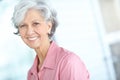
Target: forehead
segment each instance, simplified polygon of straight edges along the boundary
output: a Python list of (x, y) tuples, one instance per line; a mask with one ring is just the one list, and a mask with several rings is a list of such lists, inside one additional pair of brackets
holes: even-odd
[(36, 9), (29, 9), (26, 13), (24, 17), (23, 21), (30, 20), (37, 20), (35, 19), (40, 20), (44, 20), (43, 16), (42, 16), (40, 11)]

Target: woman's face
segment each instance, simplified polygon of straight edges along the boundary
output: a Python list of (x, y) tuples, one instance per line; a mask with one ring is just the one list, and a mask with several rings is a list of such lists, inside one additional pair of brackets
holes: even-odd
[(52, 26), (51, 22), (46, 22), (42, 16), (41, 16), (39, 11), (34, 9), (30, 9), (26, 14), (23, 21), (22, 22), (19, 27), (19, 29), (20, 35), (22, 39), (29, 47), (34, 48), (34, 49), (39, 47), (44, 46), (44, 44), (48, 41), (49, 41), (48, 33), (50, 33)]

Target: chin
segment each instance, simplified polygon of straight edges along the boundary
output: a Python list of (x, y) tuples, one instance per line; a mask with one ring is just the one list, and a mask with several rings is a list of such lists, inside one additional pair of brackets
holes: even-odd
[(40, 47), (40, 42), (36, 41), (30, 41), (32, 42), (24, 41), (27, 45), (29, 47), (35, 49), (39, 47)]
[(37, 44), (38, 45), (32, 44), (27, 44), (30, 48), (35, 49), (39, 47), (41, 46)]

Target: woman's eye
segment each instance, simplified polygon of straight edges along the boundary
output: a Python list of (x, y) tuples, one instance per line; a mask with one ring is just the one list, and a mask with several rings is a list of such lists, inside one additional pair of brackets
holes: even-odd
[(41, 23), (36, 22), (32, 24), (34, 25), (32, 26), (36, 26), (40, 24)]
[(21, 25), (18, 27), (22, 28), (26, 26), (27, 25)]

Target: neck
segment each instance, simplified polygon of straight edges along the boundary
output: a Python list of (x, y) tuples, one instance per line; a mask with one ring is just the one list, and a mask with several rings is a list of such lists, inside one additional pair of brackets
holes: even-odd
[(41, 44), (41, 46), (39, 48), (35, 49), (36, 52), (38, 56), (39, 60), (38, 66), (41, 66), (43, 63), (47, 53), (50, 45), (50, 41), (49, 40), (45, 42), (43, 43), (45, 44)]

